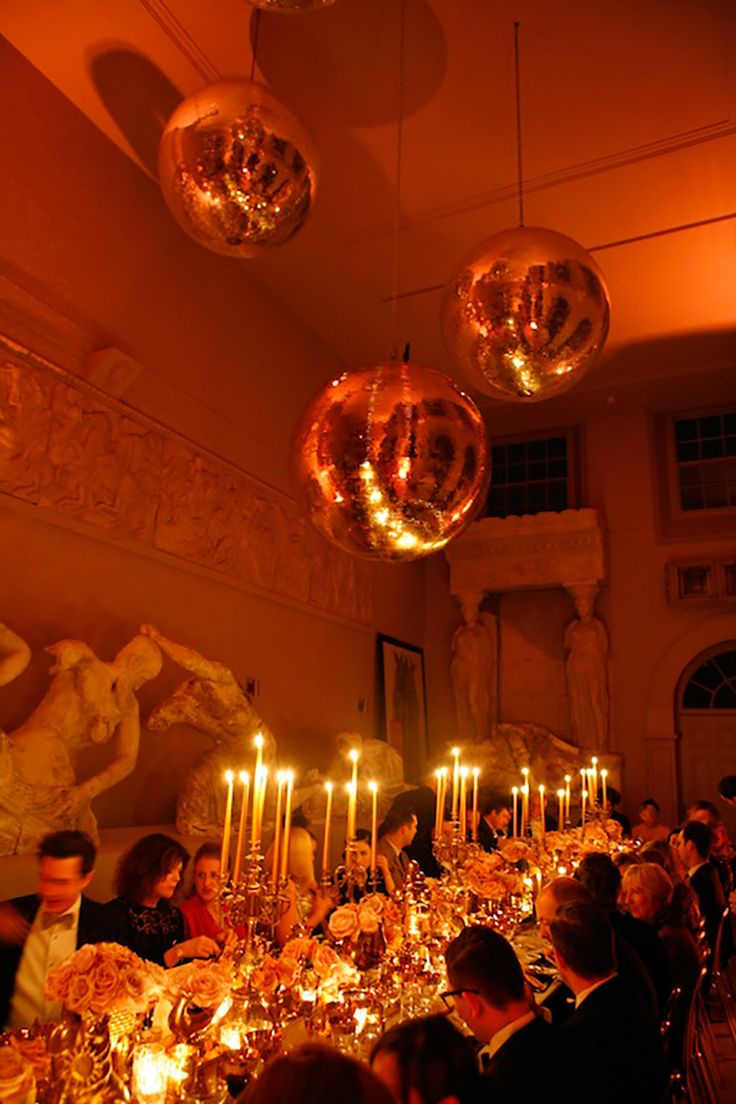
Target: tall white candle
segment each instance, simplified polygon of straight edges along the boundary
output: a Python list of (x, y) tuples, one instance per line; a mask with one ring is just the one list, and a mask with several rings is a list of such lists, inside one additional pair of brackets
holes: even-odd
[(244, 844), (245, 831), (248, 811), (249, 799), (250, 777), (248, 772), (240, 772), (239, 777), (242, 787), (242, 796), (240, 817), (236, 848), (236, 852), (233, 875), (233, 881), (237, 883), (241, 873)]
[(277, 884), (279, 875), (280, 849), (282, 830), (282, 806), (285, 775), (284, 771), (278, 771), (276, 776), (277, 784), (277, 792), (274, 837), (272, 847), (272, 882), (274, 886)]
[(440, 806), (442, 784), (440, 768), (434, 771), (435, 779), (436, 794), (435, 815), (435, 822), (434, 833), (436, 839), (440, 836), (441, 813), (441, 804)]
[(525, 836), (528, 822), (529, 812), (529, 786), (525, 783), (521, 788), (522, 799), (521, 822), (521, 837)]
[(545, 835), (545, 786), (541, 783), (538, 788), (540, 804), (541, 835), (544, 841)]
[(594, 755), (591, 760), (593, 779), (593, 802), (597, 802), (598, 792), (598, 770), (597, 766), (598, 762), (598, 758)]
[(347, 813), (346, 836), (346, 846), (345, 853), (346, 863), (349, 859), (349, 849), (352, 839), (351, 823), (352, 809), (352, 783), (348, 782), (345, 787), (347, 795)]
[(461, 837), (465, 840), (467, 833), (467, 789), (468, 767), (462, 766), (460, 773), (460, 801), (459, 824)]
[(454, 821), (458, 819), (459, 796), (460, 748), (454, 747), (451, 753), (454, 759), (453, 768), (452, 810), (452, 820)]
[(571, 776), (567, 773), (565, 776), (565, 817), (566, 821), (570, 821), (570, 806), (571, 790), (570, 792)]
[(478, 788), (479, 768), (475, 767), (473, 770), (473, 805), (472, 809), (473, 815), (473, 829), (472, 838), (475, 843), (478, 839)]
[(441, 787), (440, 808), (439, 831), (440, 836), (443, 834), (447, 796), (447, 792), (448, 770), (446, 766), (441, 769)]
[(602, 800), (604, 813), (608, 812), (607, 811), (607, 769), (603, 768), (601, 771), (602, 795)]
[(358, 765), (359, 753), (358, 749), (352, 748), (349, 754), (352, 763), (352, 771), (349, 807), (349, 831), (351, 840), (355, 837), (355, 833), (357, 825), (357, 807)]
[(581, 796), (581, 826), (584, 834), (585, 821), (586, 815), (586, 805), (588, 794), (587, 790), (583, 789)]
[(289, 870), (289, 853), (291, 818), (291, 811), (294, 773), (290, 769), (285, 775), (286, 783), (286, 793), (283, 838), (281, 865), (281, 878), (286, 880)]
[(330, 832), (330, 827), (332, 807), (333, 784), (330, 780), (325, 783), (326, 799), (325, 823), (322, 862), (322, 868), (323, 876), (326, 877), (330, 872), (329, 850)]
[(225, 814), (221, 852), (220, 871), (222, 878), (226, 877), (228, 872), (229, 861), (233, 796), (234, 775), (231, 770), (226, 770), (225, 777), (227, 788)]
[(377, 791), (378, 787), (376, 781), (369, 781), (369, 787), (372, 797), (371, 820), (371, 869), (375, 886), (377, 879)]
[(517, 786), (512, 786), (512, 802), (513, 812), (512, 821), (513, 837), (516, 838), (518, 834), (518, 795), (519, 791)]
[(565, 790), (561, 788), (557, 790), (558, 804), (558, 831), (562, 831), (564, 824), (564, 812)]
[(251, 827), (251, 846), (254, 847), (260, 842), (259, 825), (260, 779), (262, 763), (263, 741), (263, 736), (259, 731), (254, 738), (254, 745), (256, 749), (256, 758), (253, 776), (253, 811)]

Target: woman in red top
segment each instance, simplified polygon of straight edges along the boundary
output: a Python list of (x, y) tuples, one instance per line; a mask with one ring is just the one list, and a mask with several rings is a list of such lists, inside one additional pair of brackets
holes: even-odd
[(223, 913), (220, 901), (220, 844), (208, 842), (201, 845), (195, 855), (193, 867), (193, 892), (180, 906), (184, 919), (187, 938), (205, 934), (222, 945), (230, 932), (234, 930), (238, 938), (244, 938), (243, 925), (231, 926)]

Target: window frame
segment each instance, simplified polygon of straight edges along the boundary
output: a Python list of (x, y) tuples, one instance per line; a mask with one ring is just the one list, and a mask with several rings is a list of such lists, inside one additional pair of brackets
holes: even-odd
[[(525, 444), (535, 441), (544, 441), (557, 438), (564, 438), (566, 442), (567, 482), (567, 504), (564, 509), (578, 509), (581, 504), (581, 465), (580, 432), (577, 426), (566, 427), (500, 436), (489, 433), (489, 452), (492, 456), (493, 447), (506, 446), (521, 443)], [(536, 514), (526, 514), (507, 513), (502, 515), (489, 513), (489, 501), (493, 487), (493, 464), (491, 478), (486, 497), (484, 510), (479, 516), (483, 518), (493, 518), (531, 516)], [(527, 480), (517, 486), (527, 486), (532, 482), (549, 482), (545, 480), (535, 481)], [(558, 510), (540, 510), (535, 513), (558, 513), (563, 512)], [(512, 484), (506, 483), (502, 485), (507, 487)]]
[(681, 507), (680, 468), (678, 464), (675, 431), (675, 421), (736, 413), (736, 404), (724, 403), (717, 406), (691, 408), (657, 413), (653, 415), (657, 502), (660, 537), (664, 539), (690, 538), (701, 536), (732, 536), (736, 527), (736, 505), (685, 510)]

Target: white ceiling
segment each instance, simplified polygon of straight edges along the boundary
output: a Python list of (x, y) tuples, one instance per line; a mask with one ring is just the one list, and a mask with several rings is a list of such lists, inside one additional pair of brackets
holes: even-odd
[[(735, 8), (730, 0), (433, 0), (406, 0), (406, 54), (399, 276), (398, 341), (412, 341), (412, 360), (451, 372), (438, 330), (440, 291), (418, 291), (445, 283), (466, 252), (485, 237), (516, 223), (513, 20), (520, 20), (526, 222), (563, 231), (595, 251), (612, 293), (612, 327), (605, 356), (582, 387), (593, 387), (670, 372), (674, 363), (672, 337), (678, 338), (677, 363), (707, 368), (734, 355), (736, 324), (736, 218), (723, 218), (736, 212)], [(309, 127), (321, 154), (321, 191), (309, 221), (291, 243), (249, 263), (222, 258), (222, 264), (248, 264), (254, 274), (351, 366), (383, 358), (389, 350), (398, 87), (399, 0), (339, 0), (333, 6), (302, 15), (261, 14), (256, 72)], [(0, 31), (120, 147), (153, 174), (160, 129), (179, 99), (219, 76), (248, 76), (256, 10), (243, 0), (2, 0)]]

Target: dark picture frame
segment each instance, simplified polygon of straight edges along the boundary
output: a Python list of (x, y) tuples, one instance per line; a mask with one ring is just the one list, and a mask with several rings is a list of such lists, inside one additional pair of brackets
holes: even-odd
[(428, 753), (428, 743), (424, 649), (381, 633), (377, 637), (377, 661), (379, 720), (379, 738), (383, 739), (402, 756), (404, 763), (404, 776), (406, 780), (418, 781), (422, 774)]

